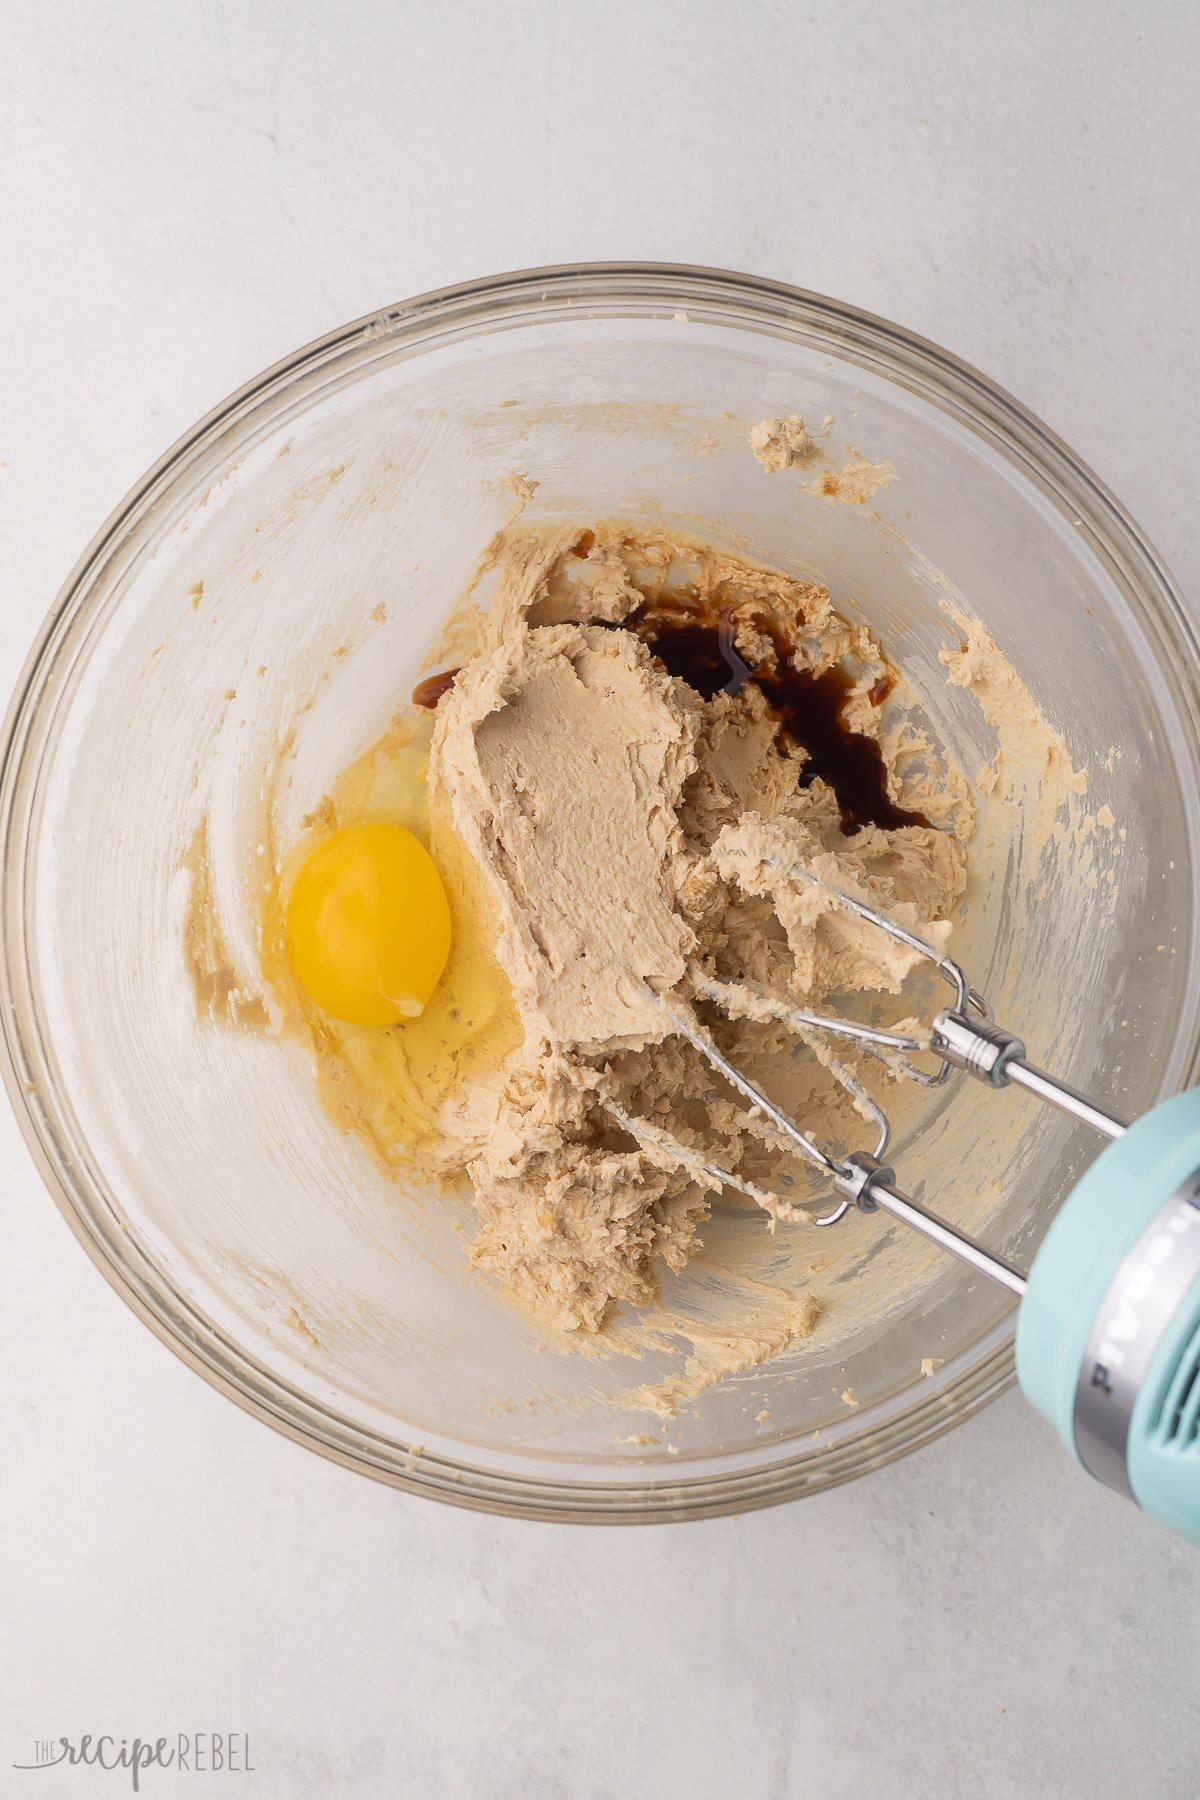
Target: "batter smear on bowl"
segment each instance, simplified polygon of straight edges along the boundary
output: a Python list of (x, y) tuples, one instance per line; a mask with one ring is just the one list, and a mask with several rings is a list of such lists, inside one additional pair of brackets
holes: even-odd
[[(717, 1160), (758, 1189), (769, 1211), (792, 1217), (806, 1177), (760, 1134), (738, 1097), (714, 1090), (712, 1071), (671, 1025), (674, 1000), (691, 1006), (730, 1055), (765, 1078), (807, 1127), (838, 1143), (863, 1134), (845, 1089), (780, 1026), (756, 1016), (748, 983), (812, 1007), (832, 995), (897, 993), (911, 959), (786, 873), (798, 859), (940, 943), (963, 891), (973, 811), (966, 785), (898, 711), (887, 711), (900, 676), (868, 629), (839, 615), (825, 590), (701, 542), (599, 523), (589, 528), (501, 533), (482, 572), (495, 586), (469, 660), (417, 692), (437, 709), (428, 776), (433, 850), (454, 841), (480, 876), (497, 961), (511, 990), (520, 1038), (495, 1069), (447, 1095), (427, 1156), (469, 1180), (482, 1225), (471, 1255), (545, 1322), (583, 1334), (599, 1331), (620, 1301), (640, 1306), (656, 1298), (659, 1266), (679, 1270), (692, 1254), (712, 1197), (699, 1165)], [(705, 978), (733, 988), (733, 1019), (702, 1001)], [(868, 1087), (888, 1077), (874, 1064), (860, 1071)]]

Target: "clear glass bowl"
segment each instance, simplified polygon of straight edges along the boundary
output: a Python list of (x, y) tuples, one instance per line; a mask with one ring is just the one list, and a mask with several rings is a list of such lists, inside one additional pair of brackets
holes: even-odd
[[(285, 837), (327, 778), (373, 739), (420, 672), (444, 615), (512, 501), (503, 477), (517, 470), (540, 480), (531, 516), (646, 515), (723, 535), (770, 562), (823, 575), (840, 603), (872, 619), (915, 683), (945, 693), (935, 656), (948, 637), (938, 601), (952, 589), (994, 635), (1090, 776), (1089, 805), (1113, 808), (1112, 902), (1085, 931), (1056, 890), (1016, 892), (1011, 868), (975, 897), (968, 940), (973, 968), (1045, 1062), (1132, 1113), (1195, 1076), (1197, 1057), (1198, 658), (1195, 634), (1168, 575), (1120, 506), (1045, 428), (971, 369), (899, 329), (831, 301), (761, 280), (698, 269), (600, 265), (506, 276), (423, 297), (334, 333), (250, 383), (179, 442), (116, 511), (70, 577), (29, 660), (8, 720), (0, 800), (5, 862), (3, 1013), (10, 1093), (52, 1193), (104, 1274), (161, 1338), (232, 1399), (311, 1448), (408, 1490), (492, 1510), (556, 1519), (638, 1521), (723, 1513), (813, 1492), (870, 1470), (931, 1439), (1002, 1391), (1012, 1379), (1009, 1299), (876, 1220), (860, 1220), (861, 1269), (825, 1336), (713, 1390), (674, 1423), (649, 1421), (604, 1395), (667, 1371), (673, 1362), (551, 1355), (465, 1266), (454, 1209), (394, 1189), (323, 1118), (304, 1064), (280, 1045), (196, 1025), (182, 950), (185, 857), (202, 813), (234, 959), (253, 967), (254, 939), (244, 900), (266, 830)], [(904, 1183), (1024, 1258), (1092, 1146), (1061, 1121), (975, 1090), (923, 1124), (901, 1148)], [(761, 471), (746, 452), (746, 422), (797, 410), (898, 472), (867, 508), (831, 505)], [(970, 769), (989, 749), (986, 731), (949, 697), (935, 721)], [(292, 787), (266, 818), (264, 772), (284, 756)], [(876, 1278), (908, 1258), (895, 1293)], [(932, 1380), (917, 1373), (923, 1355), (945, 1359)], [(760, 1229), (719, 1215), (713, 1232)]]

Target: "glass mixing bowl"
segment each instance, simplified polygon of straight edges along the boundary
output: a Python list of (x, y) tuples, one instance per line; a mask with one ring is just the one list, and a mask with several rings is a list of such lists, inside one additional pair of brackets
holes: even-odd
[[(1049, 868), (1018, 893), (1012, 860), (975, 894), (967, 937), (970, 965), (1045, 1063), (1132, 1114), (1195, 1076), (1197, 1049), (1198, 660), (1195, 634), (1169, 578), (1131, 520), (1069, 451), (1007, 396), (947, 354), (852, 308), (766, 281), (698, 269), (606, 265), (512, 275), (423, 297), (337, 331), (249, 384), (179, 442), (116, 511), (69, 579), (29, 660), (8, 721), (0, 802), (4, 847), (3, 1019), (11, 1097), (54, 1197), (107, 1278), (166, 1343), (233, 1399), (300, 1442), (401, 1488), (480, 1508), (557, 1519), (636, 1521), (723, 1513), (813, 1492), (875, 1468), (937, 1435), (1005, 1389), (1012, 1377), (1010, 1298), (878, 1220), (856, 1219), (862, 1253), (826, 1334), (720, 1384), (674, 1421), (650, 1420), (613, 1395), (675, 1367), (670, 1346), (646, 1360), (553, 1355), (465, 1266), (455, 1206), (389, 1184), (318, 1108), (304, 1060), (264, 1038), (198, 1025), (182, 949), (186, 857), (202, 816), (232, 960), (252, 969), (256, 951), (245, 899), (267, 830), (284, 837), (332, 775), (375, 738), (427, 663), (438, 628), (514, 499), (503, 483), (516, 470), (540, 481), (528, 517), (663, 517), (829, 583), (838, 603), (876, 623), (969, 771), (991, 752), (987, 732), (940, 676), (947, 594), (987, 626), (1089, 775), (1088, 806), (1110, 806), (1119, 824), (1091, 875), (1107, 904), (1083, 915)], [(1058, 1118), (972, 1088), (901, 1143), (901, 1180), (1014, 1256), (1025, 1258), (1092, 1145)], [(792, 475), (765, 478), (745, 447), (748, 422), (795, 411), (897, 471), (865, 508), (805, 495)], [(263, 816), (268, 774), (287, 765), (276, 816)], [(763, 1221), (718, 1213), (712, 1232), (763, 1231)], [(867, 1279), (907, 1256), (904, 1284)]]

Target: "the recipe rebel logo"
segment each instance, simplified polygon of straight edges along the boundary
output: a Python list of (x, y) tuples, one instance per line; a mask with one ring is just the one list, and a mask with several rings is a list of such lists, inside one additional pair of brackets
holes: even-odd
[(32, 1772), (62, 1765), (126, 1772), (134, 1793), (140, 1793), (142, 1775), (152, 1769), (190, 1774), (223, 1775), (255, 1772), (248, 1733), (197, 1732), (147, 1739), (85, 1734), (73, 1739), (64, 1735), (35, 1742), (33, 1760), (12, 1762), (13, 1769)]

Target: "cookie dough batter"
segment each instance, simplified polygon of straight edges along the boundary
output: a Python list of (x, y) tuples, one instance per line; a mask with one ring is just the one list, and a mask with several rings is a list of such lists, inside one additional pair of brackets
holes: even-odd
[[(542, 1319), (574, 1332), (597, 1332), (620, 1301), (643, 1305), (656, 1296), (659, 1265), (678, 1270), (694, 1251), (712, 1186), (695, 1175), (700, 1159), (724, 1164), (763, 1189), (768, 1207), (791, 1217), (804, 1180), (673, 1025), (687, 1007), (739, 1063), (761, 1072), (809, 1130), (833, 1143), (862, 1143), (865, 1131), (843, 1086), (775, 1023), (755, 1015), (756, 987), (813, 1007), (833, 995), (895, 993), (910, 970), (912, 955), (838, 911), (826, 892), (788, 878), (798, 860), (836, 886), (864, 895), (939, 943), (963, 890), (972, 811), (962, 779), (933, 760), (901, 725), (885, 730), (885, 703), (898, 678), (871, 633), (837, 614), (825, 590), (698, 543), (598, 524), (593, 529), (503, 534), (488, 559), (497, 585), (476, 651), (438, 701), (429, 777), (434, 842), (452, 832), (482, 876), (498, 960), (510, 985), (522, 1037), (493, 1074), (450, 1096), (441, 1113), (435, 1153), (444, 1172), (467, 1174), (482, 1223), (472, 1256)], [(881, 778), (875, 818), (850, 817), (828, 746), (789, 739), (771, 697), (793, 679), (838, 682), (838, 727), (856, 757), (867, 743)], [(732, 678), (708, 694), (669, 670), (702, 619), (715, 619)], [(706, 979), (733, 990), (721, 1011), (701, 998)], [(860, 1075), (875, 1086), (887, 1076), (874, 1064)]]
[[(939, 1260), (916, 1234), (902, 1234), (880, 1257), (878, 1223), (852, 1216), (833, 1234), (804, 1229), (810, 1180), (673, 1028), (685, 1011), (822, 1142), (841, 1150), (872, 1141), (823, 1038), (801, 1043), (760, 1006), (758, 989), (810, 1006), (887, 1016), (923, 1009), (928, 995), (892, 998), (908, 969), (889, 943), (830, 908), (827, 891), (788, 878), (795, 858), (831, 885), (864, 893), (930, 937), (974, 957), (992, 942), (999, 879), (1017, 901), (1019, 933), (1034, 930), (1048, 881), (1086, 930), (1114, 892), (1097, 877), (1097, 846), (1115, 821), (1086, 811), (1083, 777), (1003, 656), (932, 567), (921, 578), (945, 611), (944, 689), (926, 651), (918, 694), (867, 629), (838, 614), (824, 588), (674, 531), (610, 523), (526, 528), (529, 477), (461, 603), (452, 610), (412, 700), (324, 790), (313, 787), (304, 709), (270, 750), (237, 897), (214, 881), (212, 819), (203, 811), (185, 865), (184, 949), (201, 1020), (304, 1049), (324, 1111), (374, 1157), (402, 1208), (442, 1204), (496, 1301), (512, 1302), (538, 1346), (571, 1346), (596, 1364), (592, 1400), (669, 1416), (703, 1390), (813, 1337), (817, 1359), (904, 1309)], [(405, 824), (429, 846), (448, 893), (454, 931), (449, 964), (422, 1016), (393, 1029), (364, 1029), (328, 1017), (301, 988), (288, 955), (284, 914), (295, 870), (323, 834), (377, 819)], [(840, 1047), (836, 1055), (891, 1114), (899, 1142), (958, 1167), (960, 1114)], [(967, 1115), (980, 1165), (1007, 1166), (1025, 1124), (1017, 1104)], [(997, 1184), (962, 1192), (963, 1222), (977, 1230), (1001, 1199)], [(701, 1162), (732, 1168), (766, 1206), (715, 1188)], [(1037, 998), (1025, 988), (995, 997), (1024, 1020)], [(967, 750), (973, 786), (941, 754), (948, 740)], [(829, 473), (820, 450), (798, 471), (801, 486)], [(1050, 1003), (1035, 1028), (1047, 1043), (1064, 1022)], [(635, 1380), (647, 1356), (658, 1362), (654, 1381)]]

